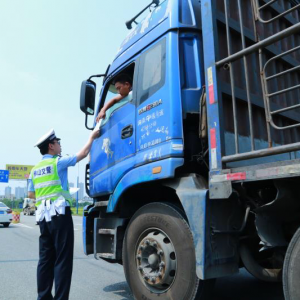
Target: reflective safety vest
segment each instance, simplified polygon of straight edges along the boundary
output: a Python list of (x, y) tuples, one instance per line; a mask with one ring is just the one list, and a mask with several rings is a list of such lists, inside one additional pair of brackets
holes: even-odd
[(43, 160), (36, 165), (32, 170), (32, 179), (35, 190), (36, 202), (37, 208), (41, 204), (43, 200), (50, 200), (53, 202), (61, 196), (71, 204), (71, 198), (69, 191), (63, 190), (57, 169), (58, 157), (54, 157), (47, 159)]

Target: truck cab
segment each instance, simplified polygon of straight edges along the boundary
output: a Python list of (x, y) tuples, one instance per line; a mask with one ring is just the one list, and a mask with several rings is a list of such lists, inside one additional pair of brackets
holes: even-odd
[[(184, 164), (183, 124), (189, 114), (196, 119), (201, 109), (199, 103), (204, 83), (204, 74), (194, 66), (201, 66), (201, 45), (199, 33), (194, 32), (201, 20), (191, 20), (185, 25), (174, 19), (174, 7), (178, 5), (175, 1), (163, 1), (147, 18), (132, 31), (122, 44), (116, 57), (108, 70), (97, 107), (96, 112), (116, 94), (113, 83), (115, 77), (121, 74), (126, 74), (132, 78), (132, 95), (130, 99), (112, 107), (109, 115), (103, 121), (101, 127), (101, 136), (93, 144), (89, 169), (90, 177), (89, 191), (92, 196), (102, 196), (112, 194), (109, 209), (114, 212), (119, 197), (115, 192), (120, 189), (118, 185), (122, 184), (123, 192), (127, 173), (133, 181), (137, 171), (139, 180), (140, 167), (148, 165), (149, 170), (164, 165), (162, 172), (155, 174), (145, 172), (148, 181), (174, 176), (175, 169)], [(201, 145), (195, 145), (196, 151), (190, 154), (191, 159)], [(129, 186), (136, 185), (132, 181)], [(183, 30), (179, 35), (178, 29)]]

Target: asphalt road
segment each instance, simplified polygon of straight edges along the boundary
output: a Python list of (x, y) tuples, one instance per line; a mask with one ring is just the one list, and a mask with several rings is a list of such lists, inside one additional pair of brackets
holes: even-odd
[[(36, 270), (38, 259), (38, 247), (39, 227), (35, 225), (35, 217), (25, 216), (21, 215), (21, 223), (17, 224), (11, 224), (9, 228), (5, 228), (0, 225), (0, 300), (31, 300), (36, 299)], [(81, 227), (81, 217), (73, 217), (75, 236), (74, 265), (71, 290), (70, 295), (70, 300), (107, 300), (133, 300), (130, 290), (125, 280), (122, 266), (114, 264), (110, 264), (101, 260), (95, 260), (92, 255), (88, 257), (83, 254), (82, 246)], [(284, 300), (281, 284), (269, 284), (258, 281), (250, 275), (245, 270), (241, 270), (240, 274), (220, 279), (216, 283), (214, 294), (212, 300)]]

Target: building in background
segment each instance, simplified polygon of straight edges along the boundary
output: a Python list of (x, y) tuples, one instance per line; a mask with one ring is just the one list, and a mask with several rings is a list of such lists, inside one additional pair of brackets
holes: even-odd
[(14, 194), (12, 194), (9, 196), (1, 195), (0, 198), (0, 200), (18, 200), (16, 199)]
[(12, 187), (9, 186), (5, 187), (5, 196), (7, 199), (11, 199), (10, 198), (12, 194), (11, 193), (11, 188)]
[(15, 197), (16, 199), (25, 198), (27, 193), (26, 192), (26, 188), (22, 187), (16, 187), (15, 190)]
[(81, 200), (84, 198), (84, 193), (85, 195), (84, 191), (85, 193), (84, 188), (84, 184), (81, 182), (80, 182), (78, 187), (79, 187), (78, 195), (78, 199)]

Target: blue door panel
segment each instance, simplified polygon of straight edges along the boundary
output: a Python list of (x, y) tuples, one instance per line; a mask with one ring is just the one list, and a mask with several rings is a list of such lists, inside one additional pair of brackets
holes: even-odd
[[(113, 154), (113, 158), (114, 164), (117, 164), (118, 162), (135, 153), (135, 106), (131, 103), (127, 103), (112, 114), (110, 121), (109, 119), (110, 125), (110, 133), (111, 149), (114, 153)], [(130, 125), (134, 126), (133, 127), (133, 133), (130, 138), (122, 139), (121, 134), (122, 136), (122, 130)]]
[[(107, 122), (100, 129), (100, 136), (94, 143), (91, 151), (90, 176), (91, 183), (90, 192), (92, 196), (110, 194), (113, 190), (119, 180), (119, 177), (124, 175), (128, 170), (129, 165), (127, 163), (124, 167), (120, 162), (124, 161), (135, 154), (135, 105), (132, 103), (127, 103), (120, 107), (113, 112)], [(133, 125), (133, 132), (132, 136), (125, 139), (121, 138), (122, 130), (129, 125)], [(120, 174), (117, 177), (116, 174)]]
[(103, 148), (102, 150), (104, 139), (110, 138), (109, 137), (109, 125), (107, 122), (105, 125), (101, 127), (101, 134), (99, 138), (98, 138), (93, 142), (90, 154), (90, 174), (91, 178), (92, 178), (101, 173), (111, 165), (113, 164), (113, 160), (111, 156), (112, 155), (108, 156), (105, 152)]

